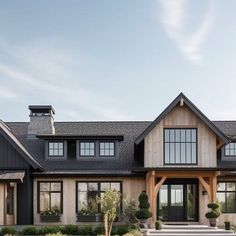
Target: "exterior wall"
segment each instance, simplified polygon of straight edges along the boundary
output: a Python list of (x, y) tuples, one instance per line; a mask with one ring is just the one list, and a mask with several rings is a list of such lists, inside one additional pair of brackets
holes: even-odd
[[(205, 216), (206, 212), (208, 212), (209, 208), (208, 210), (207, 205), (209, 202), (209, 198), (207, 194), (205, 189), (200, 185), (202, 184), (199, 184), (199, 223), (201, 224), (208, 225), (209, 223), (206, 217)], [(203, 190), (206, 194), (203, 195)]]
[(0, 183), (0, 225), (4, 225), (4, 211), (5, 213), (4, 204), (4, 184), (2, 183)]
[[(189, 165), (192, 167), (216, 167), (217, 165), (216, 151), (217, 149), (216, 145), (217, 137), (186, 105), (183, 107), (177, 106), (163, 119), (160, 122), (145, 138), (144, 143), (144, 167), (163, 167), (164, 158), (163, 153), (163, 128), (197, 128), (197, 135), (198, 145), (197, 143), (198, 165)], [(173, 165), (168, 165), (168, 167), (176, 167)], [(179, 164), (177, 167), (181, 167)], [(183, 166), (187, 167), (186, 165)]]
[(122, 190), (125, 197), (129, 200), (133, 200), (138, 201), (138, 197), (142, 190), (145, 190), (145, 178), (141, 177), (104, 177), (90, 178), (35, 178), (33, 182), (33, 191), (34, 203), (33, 207), (34, 211), (34, 224), (38, 225), (39, 224), (48, 224), (40, 222), (40, 216), (37, 211), (37, 181), (51, 181), (55, 180), (59, 181), (63, 181), (63, 213), (61, 216), (61, 224), (76, 224), (76, 186), (76, 181), (122, 181)]

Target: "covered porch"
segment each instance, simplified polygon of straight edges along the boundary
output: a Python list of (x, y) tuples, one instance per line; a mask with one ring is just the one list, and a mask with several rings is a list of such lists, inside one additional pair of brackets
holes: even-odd
[[(198, 170), (193, 168), (186, 170), (184, 167), (178, 170), (174, 170), (169, 168), (168, 170), (149, 170), (146, 175), (146, 191), (149, 197), (150, 206), (150, 210), (153, 215), (151, 219), (151, 225), (154, 225), (155, 221), (159, 218), (163, 221), (168, 221), (169, 223), (182, 222), (187, 222), (189, 221), (203, 224), (207, 222), (204, 216), (207, 210), (207, 205), (208, 203), (216, 200), (217, 181), (217, 177), (219, 174), (219, 172), (215, 170)], [(189, 200), (187, 195), (188, 191), (192, 191), (192, 195), (194, 195), (194, 199), (191, 198), (195, 205), (192, 219), (188, 219), (187, 215)], [(165, 214), (163, 214), (161, 208), (164, 203), (166, 209), (167, 209)]]
[(23, 183), (23, 180), (25, 173), (24, 171), (12, 172), (14, 171), (1, 171), (0, 174), (0, 225), (13, 225), (17, 224), (17, 183)]

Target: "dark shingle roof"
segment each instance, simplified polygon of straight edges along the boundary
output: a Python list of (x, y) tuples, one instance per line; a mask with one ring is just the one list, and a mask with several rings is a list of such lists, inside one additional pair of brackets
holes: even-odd
[[(129, 171), (133, 168), (140, 167), (141, 164), (134, 160), (134, 141), (151, 123), (151, 121), (122, 121), (120, 122), (55, 122), (55, 133), (58, 135), (73, 135), (101, 136), (112, 135), (110, 136), (120, 135), (124, 135), (124, 141), (120, 142), (120, 148), (119, 159), (114, 160), (98, 161), (94, 160), (90, 161), (71, 160), (63, 161), (51, 161), (45, 160), (44, 140), (40, 139), (27, 139), (27, 134), (28, 122), (10, 122), (6, 123), (14, 134), (18, 139), (35, 159), (38, 162), (43, 166), (46, 171), (64, 170), (73, 171), (73, 170), (80, 171), (95, 171), (97, 170), (106, 172), (107, 171)], [(225, 134), (231, 137), (236, 136), (236, 121), (214, 121), (213, 123)]]

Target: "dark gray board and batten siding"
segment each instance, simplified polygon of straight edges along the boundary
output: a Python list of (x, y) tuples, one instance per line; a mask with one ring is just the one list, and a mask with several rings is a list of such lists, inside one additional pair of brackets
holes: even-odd
[(33, 224), (33, 184), (32, 179), (30, 175), (31, 171), (31, 167), (30, 166), (26, 161), (15, 149), (0, 133), (0, 166), (1, 170), (11, 170), (11, 171), (15, 170), (20, 171), (18, 170), (23, 170), (25, 171), (25, 175), (23, 181), (23, 183), (18, 183), (17, 186), (17, 224), (21, 225), (32, 224)]

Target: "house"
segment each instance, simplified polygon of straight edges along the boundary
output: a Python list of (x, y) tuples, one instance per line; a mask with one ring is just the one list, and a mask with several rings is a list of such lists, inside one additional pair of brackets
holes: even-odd
[[(172, 103), (152, 122), (142, 121), (100, 122), (54, 122), (55, 111), (52, 106), (29, 106), (30, 114), (30, 122), (0, 122), (0, 225), (53, 224), (73, 224), (86, 221), (99, 221), (99, 212), (101, 208), (95, 201), (96, 196), (101, 195), (106, 188), (111, 188), (123, 193), (128, 200), (137, 200), (140, 193), (145, 190), (149, 196), (150, 208), (153, 214), (152, 223), (158, 218), (167, 222), (190, 222), (207, 223), (204, 215), (207, 210), (207, 203), (218, 200), (223, 213), (220, 217), (220, 225), (226, 220), (236, 220), (236, 121), (211, 121), (181, 92)], [(42, 217), (49, 211), (60, 212), (60, 216), (48, 217)]]

